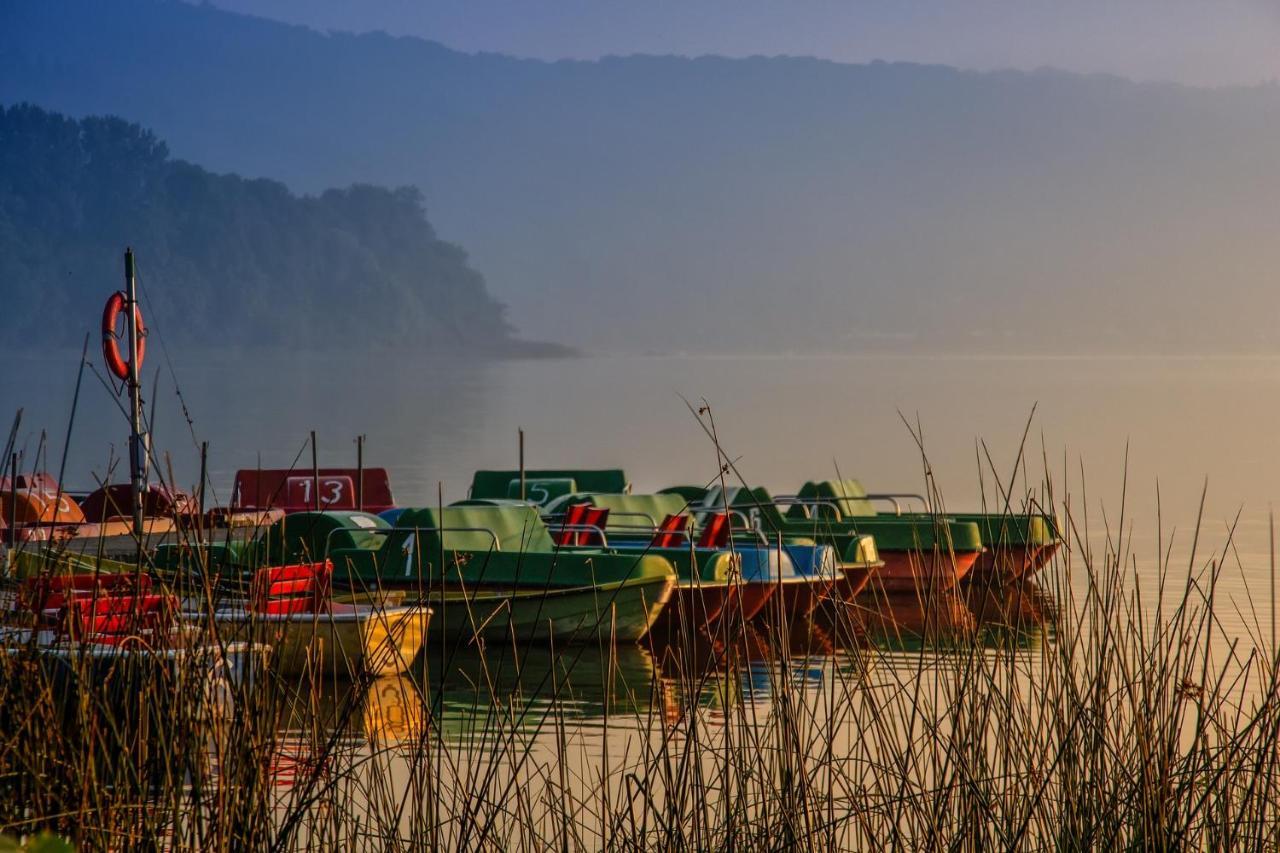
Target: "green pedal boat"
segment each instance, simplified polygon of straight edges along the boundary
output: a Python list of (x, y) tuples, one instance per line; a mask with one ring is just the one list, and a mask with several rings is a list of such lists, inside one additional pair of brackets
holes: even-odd
[(646, 634), (669, 600), (677, 578), (672, 564), (662, 557), (624, 553), (608, 549), (565, 549), (556, 545), (534, 506), (515, 504), (405, 509), (393, 525), (373, 514), (354, 512), (296, 513), (266, 531), (261, 546), (270, 565), (327, 557), (334, 564), (333, 587), (352, 596), (374, 599), (396, 591), (408, 602), (426, 605), (434, 611), (428, 634), (564, 642), (607, 640), (636, 641)]

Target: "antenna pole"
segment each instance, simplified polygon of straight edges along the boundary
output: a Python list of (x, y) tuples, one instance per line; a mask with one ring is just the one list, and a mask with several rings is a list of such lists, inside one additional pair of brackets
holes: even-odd
[(140, 343), (134, 258), (131, 248), (127, 248), (124, 256), (127, 300), (126, 306), (129, 335), (128, 387), (130, 399), (130, 463), (132, 508), (134, 535), (140, 538), (143, 534), (143, 499), (147, 475), (149, 448), (149, 439), (143, 426), (138, 353)]
[(357, 470), (356, 493), (356, 500), (357, 510), (364, 511), (364, 486), (363, 482), (364, 472), (364, 463), (363, 459), (364, 443), (365, 436), (361, 434), (356, 438), (357, 448)]
[(526, 500), (526, 481), (525, 458), (525, 436), (523, 428), (518, 428), (519, 457), (520, 483), (520, 498), (522, 501)]
[(321, 510), (320, 495), (320, 478), (318, 460), (318, 453), (316, 443), (316, 433), (313, 429), (310, 433), (314, 499), (314, 509), (317, 513)]

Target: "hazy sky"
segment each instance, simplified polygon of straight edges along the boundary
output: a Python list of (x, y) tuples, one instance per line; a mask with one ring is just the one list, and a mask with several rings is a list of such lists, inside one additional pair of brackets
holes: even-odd
[(215, 0), (220, 7), (328, 29), (355, 31), (378, 30), (433, 39), (459, 49), (552, 59), (635, 53), (809, 55), (856, 62), (878, 59), (936, 62), (972, 69), (1056, 67), (1081, 72), (1109, 72), (1136, 79), (1159, 79), (1209, 85), (1280, 80), (1280, 0), (429, 0), (427, 0)]

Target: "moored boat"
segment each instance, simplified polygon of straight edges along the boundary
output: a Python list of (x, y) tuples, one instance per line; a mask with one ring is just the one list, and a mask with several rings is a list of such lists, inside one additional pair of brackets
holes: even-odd
[[(807, 481), (795, 497), (787, 499), (791, 504), (788, 514), (794, 518), (827, 517), (861, 524), (873, 533), (895, 529), (893, 525), (936, 526), (945, 518), (950, 536), (949, 546), (958, 578), (972, 582), (1010, 583), (1033, 574), (1046, 563), (1056, 549), (1061, 538), (1053, 519), (1045, 514), (1033, 512), (1015, 513), (929, 512), (929, 502), (922, 496), (906, 494), (871, 494), (855, 479)], [(975, 525), (982, 546), (966, 570), (964, 565), (969, 559), (958, 525)], [(913, 502), (923, 505), (924, 511), (904, 511), (903, 504)], [(890, 551), (885, 542), (892, 542), (887, 536), (877, 536), (883, 550)], [(891, 507), (891, 511), (877, 511), (876, 504)]]
[[(389, 591), (402, 594), (405, 601), (432, 608), (431, 633), (467, 638), (481, 636), (537, 640), (555, 637), (556, 643), (608, 639), (634, 641), (645, 635), (670, 598), (676, 575), (669, 561), (657, 556), (624, 553), (602, 548), (564, 549), (556, 545), (535, 509), (522, 503), (497, 506), (462, 506), (403, 510), (394, 526), (374, 514), (359, 512), (296, 513), (282, 518), (250, 544), (228, 550), (221, 546), (209, 552), (210, 564), (275, 565), (331, 559), (335, 593), (368, 601), (383, 599)], [(169, 549), (161, 549), (156, 561), (170, 561)]]
[(262, 568), (254, 576), (249, 600), (215, 608), (210, 616), (220, 632), (232, 638), (263, 643), (271, 648), (270, 667), (277, 673), (287, 675), (314, 673), (355, 676), (359, 674), (392, 675), (407, 671), (423, 645), (432, 611), (424, 606), (392, 606), (379, 603), (360, 604), (335, 601), (331, 594), (332, 563), (325, 562)]
[[(941, 517), (925, 519), (903, 519), (843, 515), (837, 502), (819, 497), (774, 498), (765, 488), (713, 487), (702, 491), (700, 506), (711, 512), (726, 507), (744, 515), (769, 538), (778, 537), (784, 542), (807, 541), (835, 547), (846, 580), (841, 585), (844, 592), (856, 591), (859, 586), (875, 591), (928, 593), (953, 588), (974, 564), (983, 548), (977, 525)], [(687, 492), (692, 487), (676, 487)]]
[[(609, 546), (662, 555), (672, 561), (680, 578), (676, 593), (684, 597), (681, 608), (672, 607), (671, 616), (681, 614), (686, 625), (708, 628), (722, 620), (747, 621), (771, 612), (770, 600), (782, 601), (782, 611), (794, 618), (808, 614), (828, 596), (838, 578), (835, 555), (829, 548), (808, 543), (788, 543), (780, 548), (770, 545), (757, 530), (734, 526), (733, 513), (702, 513), (698, 525), (686, 499), (676, 494), (581, 494), (564, 496), (547, 506), (552, 531), (586, 525), (580, 536), (607, 536)], [(599, 519), (573, 515), (574, 511), (591, 508), (603, 514)]]

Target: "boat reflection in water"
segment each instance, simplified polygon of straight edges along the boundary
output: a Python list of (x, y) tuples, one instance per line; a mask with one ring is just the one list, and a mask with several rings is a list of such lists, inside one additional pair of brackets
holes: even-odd
[(531, 738), (548, 737), (563, 720), (588, 737), (603, 736), (602, 729), (648, 731), (654, 724), (678, 728), (694, 714), (706, 723), (723, 723), (735, 711), (766, 713), (779, 696), (823, 692), (834, 668), (861, 667), (860, 653), (868, 647), (890, 652), (907, 652), (977, 643), (991, 648), (1033, 648), (1051, 631), (1056, 608), (1051, 598), (1032, 582), (1005, 587), (957, 589), (923, 599), (915, 594), (883, 596), (872, 606), (850, 604), (837, 612), (778, 625), (746, 625), (714, 637), (702, 632), (655, 636), (638, 645), (514, 646), (510, 643), (429, 645), (408, 674), (346, 683), (327, 678), (299, 694), (289, 730), (281, 732), (276, 783), (289, 785), (303, 772), (316, 772), (315, 757), (336, 730), (345, 744), (361, 749), (416, 744), (427, 736), (471, 748), (496, 749), (495, 733)]
[(897, 651), (913, 651), (925, 648), (977, 642), (986, 647), (1034, 647), (1052, 627), (1057, 609), (1051, 598), (1032, 580), (1011, 585), (975, 585), (925, 597), (913, 594), (880, 596), (869, 606), (859, 608), (856, 619), (866, 641), (877, 647)]

